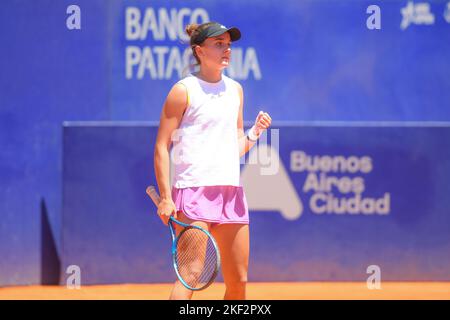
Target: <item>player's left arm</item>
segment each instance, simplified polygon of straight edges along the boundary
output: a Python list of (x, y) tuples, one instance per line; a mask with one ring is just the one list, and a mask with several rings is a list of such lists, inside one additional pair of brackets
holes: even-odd
[[(238, 117), (237, 126), (238, 134), (239, 152), (241, 157), (251, 149), (256, 143), (256, 141), (252, 141), (248, 139), (244, 131), (243, 122), (243, 104), (244, 98), (242, 86), (236, 82), (238, 89), (240, 99), (240, 103)], [(259, 137), (263, 131), (270, 127), (271, 123), (271, 118), (268, 113), (260, 111), (255, 121), (255, 125), (250, 129), (253, 133), (253, 136)]]

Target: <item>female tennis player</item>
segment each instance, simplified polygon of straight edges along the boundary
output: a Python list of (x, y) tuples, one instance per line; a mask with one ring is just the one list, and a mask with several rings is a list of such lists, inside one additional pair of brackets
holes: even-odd
[[(226, 288), (224, 299), (245, 299), (249, 253), (249, 225), (248, 208), (244, 192), (240, 182), (240, 158), (255, 144), (261, 133), (271, 125), (271, 117), (265, 112), (260, 111), (252, 128), (245, 134), (243, 128), (243, 89), (239, 83), (224, 75), (223, 70), (230, 64), (231, 43), (240, 39), (241, 33), (238, 28), (228, 28), (218, 23), (210, 22), (199, 25), (193, 24), (186, 26), (186, 31), (190, 37), (190, 45), (200, 71), (188, 75), (173, 86), (168, 94), (161, 113), (159, 128), (156, 141), (154, 158), (155, 174), (161, 199), (158, 208), (158, 214), (166, 226), (170, 216), (189, 224), (197, 225), (211, 232), (218, 244), (221, 257), (221, 267)], [(191, 299), (193, 291), (187, 289), (177, 280), (170, 295), (170, 299)], [(174, 165), (172, 184), (169, 180), (170, 158)]]

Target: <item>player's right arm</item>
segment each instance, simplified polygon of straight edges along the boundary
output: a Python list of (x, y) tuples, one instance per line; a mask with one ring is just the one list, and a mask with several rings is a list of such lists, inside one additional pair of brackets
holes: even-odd
[(170, 174), (170, 148), (172, 143), (171, 138), (172, 134), (179, 126), (183, 115), (187, 107), (187, 92), (186, 87), (182, 84), (175, 84), (170, 91), (163, 106), (160, 118), (160, 123), (157, 135), (154, 152), (154, 165), (155, 175), (157, 182), (161, 201), (158, 207), (158, 215), (166, 225), (171, 215), (176, 216), (176, 208), (171, 195)]

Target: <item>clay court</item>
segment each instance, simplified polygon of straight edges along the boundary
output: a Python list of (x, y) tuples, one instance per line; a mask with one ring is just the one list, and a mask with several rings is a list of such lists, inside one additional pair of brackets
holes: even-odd
[[(450, 282), (383, 282), (380, 289), (368, 290), (366, 283), (356, 282), (319, 282), (297, 283), (249, 283), (247, 293), (247, 299), (252, 300), (375, 300), (450, 300)], [(171, 284), (124, 284), (119, 285), (84, 286), (79, 289), (70, 289), (60, 286), (28, 286), (0, 288), (0, 300), (20, 299), (33, 300), (165, 300), (169, 295), (171, 288)], [(206, 290), (194, 294), (194, 300), (217, 300), (222, 299), (225, 287), (223, 283), (215, 283)]]
[[(417, 300), (450, 300), (450, 40), (450, 0), (407, 1), (303, 0), (262, 1), (252, 0), (137, 0), (19, 1), (2, 0), (0, 13), (2, 46), (0, 61), (0, 300), (64, 300), (73, 305), (75, 300), (138, 300), (148, 314), (152, 300), (158, 307), (190, 296), (212, 306), (224, 298), (261, 301), (253, 304), (303, 304), (304, 300), (337, 300), (346, 315), (365, 317), (382, 309), (368, 308), (360, 314), (341, 300), (413, 300), (410, 307), (401, 309), (416, 314)], [(195, 315), (182, 300), (178, 315)], [(310, 315), (301, 308), (288, 310), (290, 317)], [(336, 308), (313, 308), (313, 316), (329, 310), (337, 317)], [(124, 308), (126, 320), (134, 308)], [(65, 284), (82, 285), (73, 289)]]

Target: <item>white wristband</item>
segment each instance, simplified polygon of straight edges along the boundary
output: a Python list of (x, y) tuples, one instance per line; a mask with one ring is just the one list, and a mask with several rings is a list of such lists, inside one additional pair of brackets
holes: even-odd
[(259, 136), (255, 135), (254, 132), (254, 126), (248, 131), (247, 136), (250, 141), (256, 142), (259, 138)]

